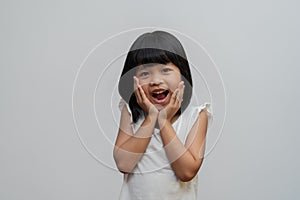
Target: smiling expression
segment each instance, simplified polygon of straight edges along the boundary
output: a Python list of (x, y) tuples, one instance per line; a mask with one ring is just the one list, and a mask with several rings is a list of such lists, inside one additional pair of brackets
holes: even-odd
[(147, 97), (151, 103), (155, 105), (166, 106), (169, 102), (171, 96), (181, 80), (181, 74), (179, 68), (172, 63), (165, 64), (152, 64), (148, 67), (149, 64), (139, 66), (136, 72), (136, 76), (139, 80), (139, 82), (143, 89)]

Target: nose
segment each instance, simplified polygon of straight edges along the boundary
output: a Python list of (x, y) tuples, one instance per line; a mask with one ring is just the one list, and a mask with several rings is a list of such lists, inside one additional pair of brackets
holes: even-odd
[(153, 85), (159, 85), (163, 83), (163, 82), (162, 78), (158, 75), (153, 75), (151, 81), (150, 79), (150, 83), (151, 87)]

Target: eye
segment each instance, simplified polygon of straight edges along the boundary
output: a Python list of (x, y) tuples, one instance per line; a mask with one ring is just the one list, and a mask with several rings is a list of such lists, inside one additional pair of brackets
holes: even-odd
[(163, 67), (162, 72), (166, 72), (164, 73), (169, 72), (173, 70), (170, 68), (164, 68)]
[(138, 77), (145, 77), (149, 75), (149, 72), (143, 71), (144, 72), (140, 72), (138, 75)]

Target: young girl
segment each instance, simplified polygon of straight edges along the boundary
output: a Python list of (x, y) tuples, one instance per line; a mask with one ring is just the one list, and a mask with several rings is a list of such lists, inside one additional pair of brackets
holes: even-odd
[(161, 31), (142, 34), (132, 45), (126, 59), (119, 83), (119, 92), (122, 98), (119, 105), (121, 112), (120, 126), (114, 149), (114, 157), (117, 167), (125, 175), (120, 196), (120, 200), (157, 200), (161, 199), (180, 200), (197, 200), (197, 173), (203, 161), (205, 148), (205, 141), (208, 123), (212, 116), (209, 102), (198, 106), (189, 105), (192, 95), (192, 79), (189, 65), (183, 48), (179, 40), (169, 33)]

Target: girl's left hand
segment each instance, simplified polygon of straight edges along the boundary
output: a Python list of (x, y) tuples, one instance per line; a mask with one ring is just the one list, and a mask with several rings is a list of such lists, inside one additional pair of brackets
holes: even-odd
[(174, 91), (172, 95), (169, 103), (164, 109), (159, 112), (158, 120), (159, 124), (164, 124), (166, 119), (167, 120), (170, 122), (181, 106), (181, 105), (183, 98), (184, 90), (185, 86), (183, 81), (181, 81), (178, 85), (177, 89)]

